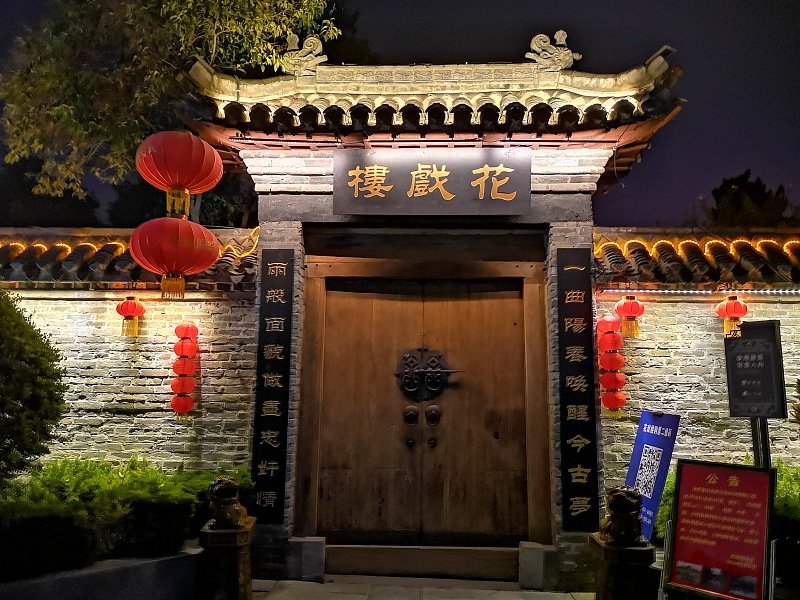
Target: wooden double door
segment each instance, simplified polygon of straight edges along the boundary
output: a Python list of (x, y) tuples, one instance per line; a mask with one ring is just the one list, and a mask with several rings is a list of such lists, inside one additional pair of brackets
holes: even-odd
[[(522, 279), (416, 281), (361, 278), (318, 279), (311, 289), (309, 326), (315, 330), (310, 368), (316, 371), (304, 379), (304, 392), (316, 396), (313, 431), (311, 473), (305, 481), (307, 494), (317, 494), (308, 511), (316, 534), (326, 536), (330, 544), (383, 544), (484, 546), (513, 546), (530, 535), (529, 502), (546, 502), (547, 493), (531, 492), (529, 476), (532, 462), (525, 441), (533, 420), (546, 420), (546, 414), (526, 415), (532, 375), (526, 372), (526, 337)], [(440, 395), (427, 401), (407, 397), (398, 384), (399, 361), (405, 353), (422, 348), (441, 354), (454, 372)], [(544, 363), (536, 375), (542, 388), (547, 377)], [(536, 440), (546, 454), (547, 440)], [(547, 472), (536, 474), (536, 478), (547, 482)], [(546, 469), (547, 459), (537, 461)]]

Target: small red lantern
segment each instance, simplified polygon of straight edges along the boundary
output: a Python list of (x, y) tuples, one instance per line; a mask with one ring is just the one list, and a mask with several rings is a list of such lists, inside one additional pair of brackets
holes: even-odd
[(215, 236), (203, 226), (184, 219), (164, 217), (150, 220), (137, 227), (131, 238), (129, 248), (133, 260), (147, 270), (162, 275), (162, 298), (183, 298), (185, 286), (184, 276), (200, 273), (211, 267), (219, 257), (220, 245)]
[(637, 337), (639, 332), (638, 318), (644, 314), (644, 307), (643, 303), (639, 302), (634, 295), (625, 295), (622, 299), (617, 302), (614, 309), (617, 314), (622, 318), (622, 335), (626, 337)]
[(616, 371), (609, 371), (602, 374), (600, 378), (600, 383), (602, 387), (608, 390), (618, 390), (624, 386), (626, 379), (623, 373)]
[(142, 177), (153, 186), (167, 192), (167, 212), (189, 215), (190, 207), (190, 195), (203, 193), (211, 189), (219, 182), (223, 172), (222, 160), (218, 152), (206, 142), (188, 132), (170, 131), (153, 134), (145, 139), (136, 150), (136, 167)]
[(623, 346), (623, 339), (619, 334), (611, 332), (603, 334), (598, 340), (598, 348), (604, 352), (619, 351)]
[(619, 318), (609, 315), (605, 315), (598, 320), (596, 329), (598, 334), (602, 334), (619, 331), (621, 325)]
[(178, 375), (192, 375), (196, 372), (197, 368), (196, 363), (194, 359), (186, 358), (179, 358), (173, 362), (173, 371)]
[(601, 368), (607, 371), (619, 371), (623, 369), (626, 363), (624, 355), (619, 352), (603, 352), (599, 358), (599, 364)]
[(138, 335), (138, 319), (145, 314), (146, 310), (142, 303), (132, 296), (128, 296), (125, 300), (119, 303), (116, 307), (116, 311), (123, 317), (122, 330), (122, 335), (127, 336), (134, 337)]
[(183, 322), (178, 325), (175, 329), (175, 335), (179, 338), (188, 338), (193, 339), (197, 338), (199, 331), (197, 327), (194, 323), (190, 322)]
[(186, 414), (195, 406), (191, 396), (178, 394), (172, 398), (171, 403), (170, 402), (172, 408), (177, 414), (177, 418), (180, 420), (188, 420)]
[(612, 411), (620, 410), (625, 404), (627, 399), (624, 393), (620, 391), (608, 391), (602, 394), (601, 401), (604, 407)]
[(171, 383), (171, 389), (176, 394), (191, 394), (194, 390), (196, 386), (195, 380), (190, 376), (178, 376)]
[(724, 319), (724, 335), (729, 338), (734, 331), (738, 331), (741, 318), (747, 315), (748, 311), (748, 306), (735, 295), (730, 295), (723, 301), (717, 304), (715, 310), (716, 314)]
[(177, 356), (191, 358), (197, 353), (198, 345), (194, 340), (187, 338), (183, 338), (174, 345), (174, 351)]

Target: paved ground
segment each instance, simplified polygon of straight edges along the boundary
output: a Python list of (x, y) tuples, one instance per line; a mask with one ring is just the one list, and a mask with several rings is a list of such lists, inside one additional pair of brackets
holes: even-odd
[(308, 582), (253, 580), (253, 600), (490, 600), (594, 600), (594, 593), (569, 593), (522, 591), (516, 583), (454, 580), (353, 576), (326, 576), (324, 584)]

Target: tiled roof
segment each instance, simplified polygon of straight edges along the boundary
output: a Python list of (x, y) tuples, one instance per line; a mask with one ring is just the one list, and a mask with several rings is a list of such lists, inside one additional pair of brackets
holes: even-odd
[[(14, 288), (60, 289), (158, 289), (160, 278), (134, 262), (127, 248), (133, 229), (94, 229), (0, 228), (0, 286)], [(257, 272), (257, 255), (252, 251), (257, 243), (257, 231), (245, 229), (212, 229), (224, 249), (218, 261), (207, 271), (186, 278), (186, 291), (254, 291)]]
[(594, 240), (595, 272), (594, 277), (596, 285), (603, 287), (636, 288), (708, 289), (723, 288), (751, 289), (793, 289), (800, 286), (800, 231), (775, 231), (742, 235), (731, 232), (716, 234), (708, 231), (691, 229), (677, 230), (595, 228)]

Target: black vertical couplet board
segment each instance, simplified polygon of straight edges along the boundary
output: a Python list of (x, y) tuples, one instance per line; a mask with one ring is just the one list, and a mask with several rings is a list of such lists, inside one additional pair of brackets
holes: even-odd
[(740, 325), (740, 337), (724, 338), (729, 396), (729, 408), (731, 417), (770, 418), (787, 418), (786, 394), (780, 333), (780, 321), (767, 321), (745, 322)]
[(256, 516), (260, 524), (282, 524), (284, 519), (285, 490), (287, 473), (287, 452), (290, 370), (292, 333), (294, 256), (292, 249), (270, 249), (262, 251), (259, 326), (258, 339), (256, 397), (253, 426), (252, 475), (255, 484)]
[(593, 532), (598, 530), (599, 518), (595, 383), (595, 364), (593, 342), (592, 292), (591, 277), (591, 250), (581, 248), (558, 248), (557, 253), (558, 323), (559, 329), (559, 367), (562, 503), (563, 530), (568, 531)]

